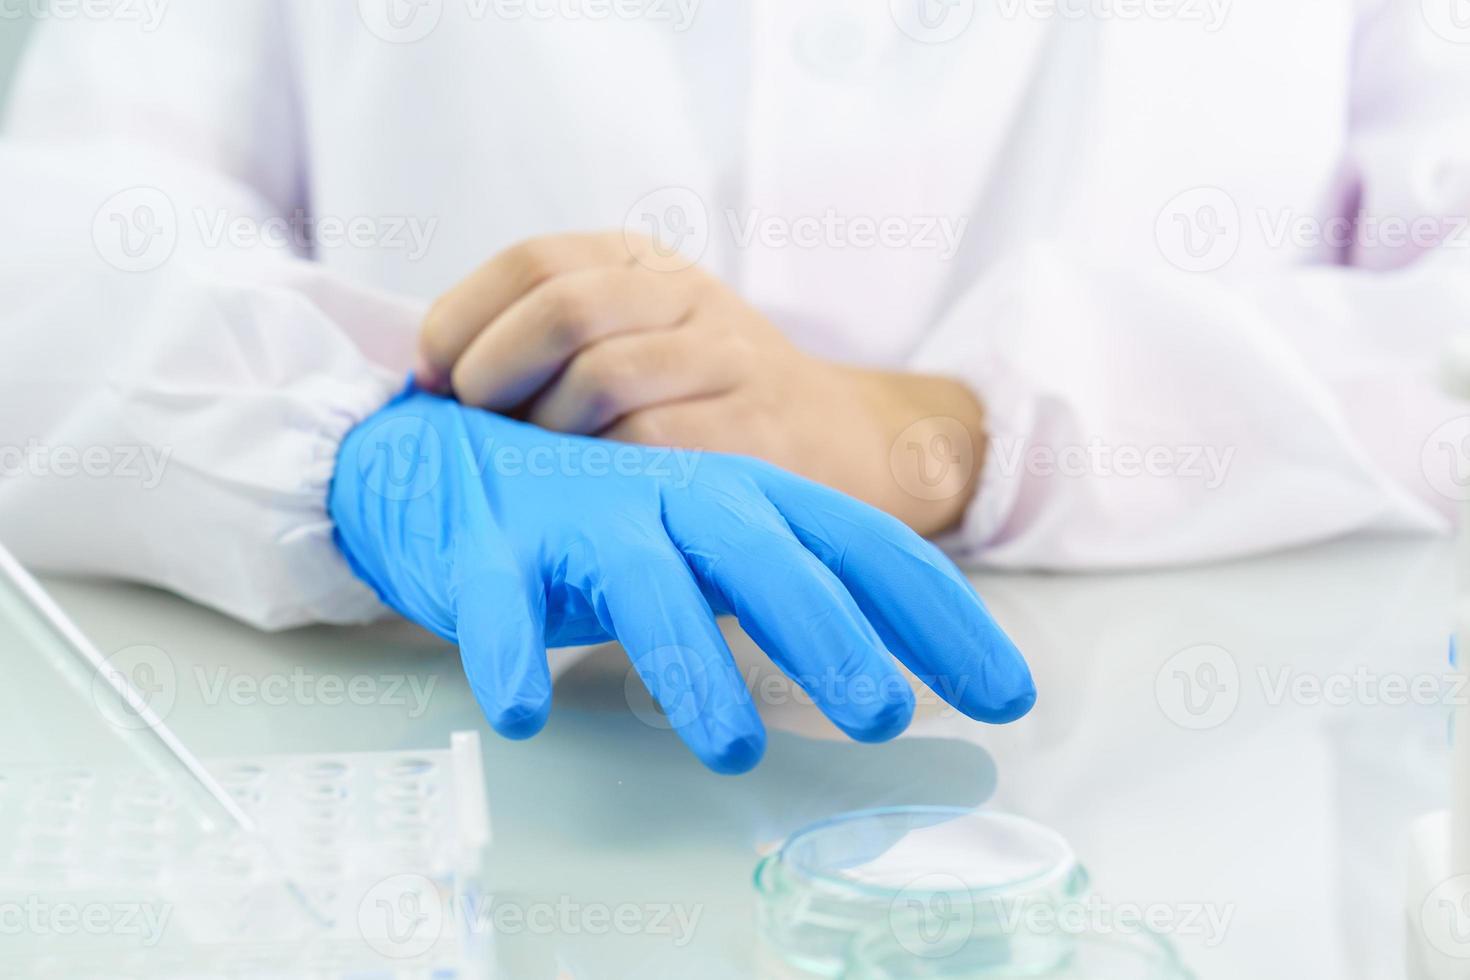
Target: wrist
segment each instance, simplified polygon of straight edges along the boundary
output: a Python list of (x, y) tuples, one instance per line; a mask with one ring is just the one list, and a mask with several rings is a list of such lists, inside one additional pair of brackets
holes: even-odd
[(858, 383), (869, 391), (869, 400), (878, 407), (875, 416), (880, 437), (881, 468), (876, 504), (929, 538), (950, 531), (961, 522), (977, 490), (987, 445), (985, 411), (978, 396), (961, 382), (946, 377), (899, 372), (857, 371)]

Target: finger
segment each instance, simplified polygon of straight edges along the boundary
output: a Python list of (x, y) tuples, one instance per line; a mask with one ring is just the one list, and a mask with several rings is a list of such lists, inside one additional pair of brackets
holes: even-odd
[(527, 420), (551, 431), (595, 435), (627, 415), (658, 405), (718, 395), (730, 389), (738, 381), (739, 369), (732, 358), (719, 356), (706, 332), (691, 324), (679, 328), (615, 336), (583, 349), (531, 407)]
[(913, 718), (914, 700), (911, 688), (842, 583), (794, 537), (775, 508), (765, 498), (700, 500), (687, 494), (670, 494), (666, 500), (666, 522), (671, 537), (701, 581), (717, 594), (753, 639), (844, 733), (861, 742), (885, 741), (900, 734)]
[(717, 445), (719, 452), (760, 457), (763, 448), (779, 445), (781, 434), (759, 428), (751, 413), (744, 412), (729, 398), (716, 395), (660, 404), (627, 414), (598, 433), (600, 437), (615, 441), (648, 446), (673, 446), (696, 452), (706, 451)]
[(470, 547), (478, 549), (455, 563), (465, 567), (456, 599), (458, 641), (467, 678), (479, 705), (493, 728), (508, 739), (526, 739), (540, 732), (548, 719), (552, 702), (552, 686), (544, 640), (545, 611), (539, 591), (529, 586), (521, 572), (513, 566), (508, 556), (501, 558), (483, 540)]
[(630, 260), (629, 245), (621, 233), (556, 235), (527, 240), (499, 253), (435, 302), (425, 319), (420, 336), (417, 380), (426, 390), (443, 391), (451, 376), (452, 368), (482, 329), (530, 290), (556, 276), (585, 268), (626, 265)]
[(756, 766), (764, 752), (766, 733), (713, 615), (683, 559), (665, 539), (658, 544), (642, 543), (589, 571), (587, 584), (602, 627), (623, 645), (648, 690), (667, 715), (669, 722), (704, 765), (719, 773), (738, 774)]
[(552, 379), (579, 351), (616, 334), (677, 326), (691, 311), (695, 301), (697, 277), (662, 275), (638, 266), (580, 270), (550, 279), (525, 294), (480, 331), (455, 364), (452, 373), (453, 389), (462, 402), (491, 410), (505, 410), (526, 401)]
[(972, 718), (997, 723), (1015, 720), (1030, 710), (1036, 695), (1030, 672), (1019, 652), (989, 614), (978, 595), (947, 557), (896, 519), (837, 492), (770, 467), (760, 467), (758, 480), (799, 540), (841, 579), (889, 649), (944, 699)]

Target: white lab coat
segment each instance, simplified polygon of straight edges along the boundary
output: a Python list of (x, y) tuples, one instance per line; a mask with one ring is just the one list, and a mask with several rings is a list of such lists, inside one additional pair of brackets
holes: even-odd
[[(178, 0), (162, 7), (129, 0), (113, 20), (54, 19), (41, 27), (19, 78), (0, 152), (0, 392), (0, 537), (34, 566), (154, 582), (263, 627), (362, 620), (382, 611), (337, 556), (322, 501), (340, 437), (388, 398), (407, 370), (424, 305), (487, 257), (527, 236), (663, 222), (672, 235), (802, 345), (830, 358), (958, 376), (988, 403), (993, 439), (975, 504), (948, 546), (962, 560), (1007, 567), (1113, 568), (1220, 558), (1367, 529), (1443, 529), (1456, 492), (1454, 407), (1434, 392), (1437, 350), (1470, 315), (1470, 231), (1398, 248), (1375, 233), (1314, 245), (1311, 222), (1470, 214), (1470, 30), (1418, 0), (1192, 0), (1102, 3), (768, 0), (601, 5), (552, 0)], [(264, 219), (302, 213), (319, 223), (318, 244), (278, 242)], [(126, 467), (127, 453), (164, 462), (157, 480)]]

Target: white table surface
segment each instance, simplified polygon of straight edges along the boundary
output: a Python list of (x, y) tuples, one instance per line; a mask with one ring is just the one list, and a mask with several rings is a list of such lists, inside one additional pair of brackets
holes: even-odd
[[(1179, 928), (1176, 943), (1201, 979), (1401, 976), (1403, 835), (1409, 821), (1446, 800), (1445, 705), (1413, 703), (1394, 679), (1438, 686), (1445, 674), (1452, 588), (1451, 546), (1441, 539), (1364, 539), (1212, 567), (1108, 576), (980, 575), (976, 586), (1033, 664), (1041, 699), (1028, 719), (1001, 729), (930, 717), (920, 732), (964, 731), (964, 741), (920, 735), (877, 747), (844, 743), (808, 708), (778, 694), (761, 707), (769, 723), (818, 735), (774, 734), (762, 767), (746, 777), (719, 777), (703, 771), (672, 734), (645, 723), (625, 695), (626, 666), (616, 648), (601, 648), (560, 677), (550, 726), (534, 741), (509, 744), (487, 730), (449, 647), (406, 624), (263, 635), (162, 592), (113, 584), (49, 580), (53, 593), (106, 653), (140, 643), (164, 650), (177, 676), (169, 723), (203, 756), (444, 747), (455, 729), (483, 732), (494, 836), (489, 863), (492, 885), (519, 901), (561, 907), (570, 928), (510, 936), (501, 953), (506, 975), (522, 980), (544, 977), (760, 977), (751, 875), (758, 851), (799, 826), (843, 810), (898, 803), (993, 803), (1052, 825), (1070, 837), (1108, 908), (1130, 902), (1184, 919), (1196, 909), (1230, 917), (1219, 942), (1198, 925)], [(687, 944), (674, 935), (595, 935), (576, 909), (667, 906), (697, 923)], [(1179, 673), (1223, 683), (1209, 712), (1188, 715)], [(367, 677), (377, 704), (332, 703), (351, 679)], [(1327, 680), (1328, 696), (1281, 692), (1302, 677)], [(747, 640), (735, 639), (742, 661), (756, 662)], [(431, 690), (421, 706), (405, 678)], [(1200, 673), (1198, 657), (1211, 657), (1216, 674)], [(46, 719), (11, 718), (5, 724), (45, 725)], [(251, 692), (276, 677), (270, 697)]]

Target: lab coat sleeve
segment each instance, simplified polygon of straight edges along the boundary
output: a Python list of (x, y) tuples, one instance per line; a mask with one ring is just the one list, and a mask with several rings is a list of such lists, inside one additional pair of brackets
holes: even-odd
[(5, 338), (0, 365), (0, 536), (25, 562), (41, 570), (125, 578), (167, 588), (262, 628), (369, 620), (385, 611), (350, 571), (333, 544), (324, 501), (341, 437), (388, 399), (407, 369), (418, 312), (412, 302), (355, 286), (315, 265), (280, 221), (304, 201), (290, 74), (273, 1), (169, 4), (154, 31), (123, 21), (55, 20), (42, 27), (24, 64), (0, 148), (0, 322)]
[(1042, 241), (993, 265), (943, 315), (912, 361), (915, 369), (961, 377), (987, 404), (990, 430), (977, 494), (959, 530), (942, 543), (961, 561), (1002, 567), (1119, 568), (1227, 558), (1363, 530), (1445, 530), (1470, 485), (1457, 468), (1470, 441), (1466, 410), (1440, 393), (1438, 365), (1452, 337), (1470, 324), (1470, 155), (1470, 63), (1464, 49), (1426, 31), (1416, 4), (1382, 3), (1365, 15), (1356, 49), (1357, 88), (1340, 204), (1326, 211), (1355, 218), (1445, 219), (1426, 241), (1356, 226), (1339, 255), (1291, 263), (1251, 253), (1257, 216), (1243, 215), (1240, 254), (1217, 270), (1191, 271), (1163, 262), (1114, 263), (1058, 241)]

